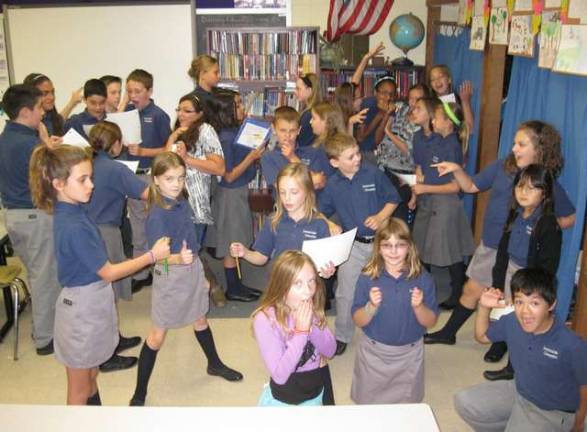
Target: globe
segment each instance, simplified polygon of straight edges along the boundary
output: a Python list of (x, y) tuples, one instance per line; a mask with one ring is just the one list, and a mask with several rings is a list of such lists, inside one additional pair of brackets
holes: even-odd
[(406, 56), (408, 51), (418, 46), (423, 41), (425, 34), (425, 27), (421, 20), (416, 16), (410, 13), (401, 15), (394, 19), (391, 24), (389, 30), (391, 42), (398, 48), (403, 51)]

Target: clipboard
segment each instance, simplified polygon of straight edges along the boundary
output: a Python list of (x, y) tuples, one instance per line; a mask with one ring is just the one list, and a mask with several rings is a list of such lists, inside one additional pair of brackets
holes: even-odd
[(238, 131), (235, 143), (252, 149), (256, 149), (264, 143), (271, 134), (271, 123), (267, 121), (258, 119), (246, 118)]

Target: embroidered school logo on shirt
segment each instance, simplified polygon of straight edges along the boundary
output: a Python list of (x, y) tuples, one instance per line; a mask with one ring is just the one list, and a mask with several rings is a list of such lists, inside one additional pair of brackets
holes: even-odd
[(435, 164), (440, 162), (440, 160), (438, 156), (433, 156), (432, 159), (432, 163), (434, 163)]
[(533, 230), (533, 226), (531, 225), (526, 225), (526, 233), (529, 237), (532, 234)]
[(543, 355), (552, 359), (558, 360), (559, 356), (559, 354), (556, 350), (543, 346)]
[(376, 187), (374, 183), (370, 184), (368, 184), (362, 185), (363, 191), (366, 192), (374, 192), (376, 191)]
[(153, 121), (153, 117), (149, 117), (151, 116), (147, 117), (143, 117), (143, 122), (146, 123), (152, 123)]
[(301, 158), (300, 161), (305, 165), (309, 166), (311, 162), (311, 161), (312, 160), (308, 159)]
[(318, 232), (314, 231), (303, 230), (304, 237), (310, 239), (316, 239), (317, 237), (317, 233)]

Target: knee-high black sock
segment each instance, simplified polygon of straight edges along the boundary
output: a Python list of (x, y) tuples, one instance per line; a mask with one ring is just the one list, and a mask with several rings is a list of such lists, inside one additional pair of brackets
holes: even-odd
[(205, 330), (195, 331), (195, 335), (197, 340), (201, 347), (208, 361), (208, 366), (217, 368), (223, 366), (224, 366), (218, 355), (212, 333), (208, 326)]
[(465, 282), (466, 278), (466, 268), (464, 262), (461, 261), (453, 264), (448, 267), (450, 277), (451, 289), (451, 293), (449, 299), (446, 301), (449, 303), (456, 304), (459, 300), (463, 292), (463, 286)]
[(224, 271), (225, 275), (227, 284), (226, 289), (226, 293), (230, 295), (234, 295), (241, 294), (241, 292), (238, 279), (237, 270), (236, 268), (226, 268), (225, 266)]
[(334, 396), (331, 376), (329, 366), (327, 363), (324, 367), (321, 367), (321, 370), (324, 388), (323, 391), (323, 405), (335, 405), (335, 401)]
[(138, 362), (137, 382), (133, 398), (134, 399), (145, 402), (149, 380), (154, 367), (158, 351), (150, 348), (145, 341), (141, 350)]
[(91, 406), (102, 406), (100, 397), (99, 390), (97, 390), (95, 394), (88, 398), (87, 401), (86, 405)]
[(462, 326), (474, 312), (476, 309), (469, 309), (464, 306), (458, 301), (457, 305), (452, 312), (450, 317), (445, 325), (437, 334), (447, 337), (454, 337), (458, 331)]

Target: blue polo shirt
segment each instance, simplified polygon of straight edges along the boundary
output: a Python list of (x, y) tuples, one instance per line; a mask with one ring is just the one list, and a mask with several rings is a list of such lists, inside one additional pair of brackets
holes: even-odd
[[(296, 147), (295, 152), (296, 156), (300, 159), (303, 164), (307, 165), (310, 170), (316, 172), (322, 172), (328, 177), (333, 173), (333, 169), (324, 150), (320, 148), (310, 147)], [(274, 187), (279, 172), (289, 163), (287, 158), (282, 155), (281, 151), (278, 147), (273, 150), (263, 155), (261, 159), (262, 172), (269, 186)]]
[(54, 247), (57, 265), (59, 283), (64, 287), (73, 287), (85, 285), (102, 280), (97, 273), (108, 261), (105, 244), (96, 225), (90, 219), (82, 206), (58, 201), (55, 206), (53, 223), (54, 237)]
[[(491, 188), (489, 200), (486, 209), (484, 217), (482, 239), (485, 246), (495, 249), (497, 250), (509, 211), (509, 205), (512, 198), (513, 183), (515, 175), (508, 174), (505, 169), (504, 162), (504, 158), (493, 162), (472, 178), (473, 183), (481, 192)], [(571, 215), (575, 213), (575, 209), (564, 190), (558, 181), (555, 181), (553, 190), (555, 215), (558, 217), (563, 217)]]
[(200, 86), (196, 86), (194, 90), (193, 90), (191, 94), (193, 94), (197, 96), (202, 103), (204, 103), (212, 99), (216, 99), (212, 92), (209, 92), (205, 90), (201, 87)]
[(524, 332), (513, 312), (496, 321), (491, 323), (486, 336), (493, 342), (505, 341), (507, 343), (511, 362), (515, 371), (515, 381), (517, 392), (525, 398), (543, 410), (551, 410), (576, 411), (579, 405), (579, 386), (587, 384), (587, 343), (555, 318), (553, 326), (545, 333), (537, 335)]
[(296, 222), (286, 214), (281, 219), (277, 226), (275, 231), (272, 230), (270, 221), (266, 222), (256, 238), (253, 249), (257, 251), (271, 259), (277, 258), (282, 253), (287, 250), (297, 250), (301, 251), (304, 240), (314, 240), (329, 237), (330, 233), (326, 221), (319, 218), (313, 218), (312, 220), (302, 219)]
[[(363, 99), (360, 106), (360, 111), (368, 107), (368, 110), (363, 123), (364, 127), (367, 128), (374, 119), (377, 114), (378, 114), (379, 110), (377, 107), (377, 102), (375, 96), (371, 96)], [(360, 150), (364, 152), (365, 151), (373, 151), (377, 146), (375, 142), (375, 134), (376, 130), (373, 130), (370, 134), (365, 137), (359, 144)]]
[(411, 290), (416, 287), (422, 290), (424, 296), (423, 303), (438, 316), (438, 309), (435, 291), (435, 284), (430, 274), (424, 270), (421, 274), (409, 280), (405, 272), (396, 279), (384, 269), (378, 278), (372, 279), (364, 274), (360, 275), (357, 282), (351, 311), (352, 315), (360, 308), (364, 307), (369, 299), (369, 292), (371, 288), (378, 287), (382, 294), (382, 301), (377, 312), (368, 325), (362, 328), (365, 334), (370, 338), (386, 345), (400, 346), (416, 342), (426, 333), (426, 328), (418, 322), (411, 304)]
[(71, 128), (72, 128), (85, 138), (88, 139), (88, 136), (84, 130), (84, 126), (89, 126), (94, 125), (100, 121), (104, 120), (105, 116), (101, 119), (97, 119), (97, 118), (89, 114), (87, 110), (85, 110), (78, 114), (72, 116), (65, 122), (64, 131), (67, 132)]
[(523, 210), (519, 208), (516, 218), (512, 224), (510, 238), (508, 246), (508, 254), (511, 260), (516, 264), (522, 267), (527, 267), (527, 262), (530, 240), (534, 228), (542, 213), (542, 207), (536, 209), (528, 218), (524, 219), (522, 215)]
[(443, 185), (449, 183), (453, 180), (453, 174), (447, 175), (439, 176), (438, 169), (429, 165), (445, 161), (457, 163), (462, 166), (463, 162), (462, 147), (455, 132), (443, 138), (440, 134), (432, 133), (427, 137), (422, 129), (415, 133), (413, 143), (413, 155), (414, 163), (420, 167), (424, 176), (424, 183), (431, 185)]
[(4, 207), (8, 209), (29, 209), (34, 208), (29, 187), (29, 163), (33, 150), (40, 142), (38, 131), (27, 126), (12, 121), (8, 121), (5, 126), (4, 130), (0, 135), (0, 194)]
[[(164, 146), (171, 133), (170, 122), (170, 117), (159, 107), (151, 100), (149, 104), (144, 109), (139, 111), (141, 126), (141, 138), (142, 140), (141, 147), (148, 148), (159, 148)], [(144, 169), (150, 168), (153, 158), (142, 156), (141, 157), (128, 155), (128, 160), (133, 161), (139, 161), (139, 168)], [(126, 112), (135, 109), (134, 105), (130, 104), (126, 107)]]
[(44, 115), (42, 119), (42, 122), (45, 126), (48, 132), (49, 136), (51, 136), (55, 135), (55, 132), (53, 124), (49, 116), (45, 115)]
[[(252, 150), (252, 149), (234, 142), (238, 132), (238, 128), (223, 128), (218, 135), (223, 150), (226, 172), (230, 172), (243, 161)], [(219, 186), (226, 188), (237, 188), (246, 185), (255, 177), (256, 171), (256, 167), (253, 162), (238, 178), (231, 183), (227, 182), (224, 178), (219, 182)]]
[(121, 226), (124, 206), (126, 198), (140, 199), (141, 195), (148, 185), (127, 167), (111, 158), (106, 152), (100, 151), (95, 158), (93, 162), (93, 178), (94, 188), (91, 199), (85, 206), (87, 213), (94, 223)]
[(146, 236), (150, 248), (162, 237), (169, 237), (171, 253), (176, 254), (180, 252), (184, 240), (186, 240), (188, 249), (191, 249), (195, 254), (199, 250), (200, 246), (196, 236), (195, 221), (195, 217), (187, 199), (171, 200), (164, 198), (166, 204), (170, 205), (169, 210), (158, 206), (153, 206), (148, 215), (145, 224)]
[(320, 197), (319, 203), (321, 211), (328, 216), (337, 213), (341, 221), (343, 230), (347, 231), (357, 227), (357, 235), (363, 237), (373, 236), (375, 232), (364, 225), (365, 219), (378, 213), (388, 203), (396, 204), (400, 203), (401, 199), (397, 191), (385, 174), (372, 164), (364, 161), (356, 174), (350, 179), (345, 176), (338, 170), (330, 177)]
[(310, 109), (304, 111), (301, 115), (300, 120), (300, 132), (296, 138), (296, 142), (298, 147), (304, 147), (311, 146), (317, 137), (314, 135), (313, 130), (310, 123), (312, 115)]

